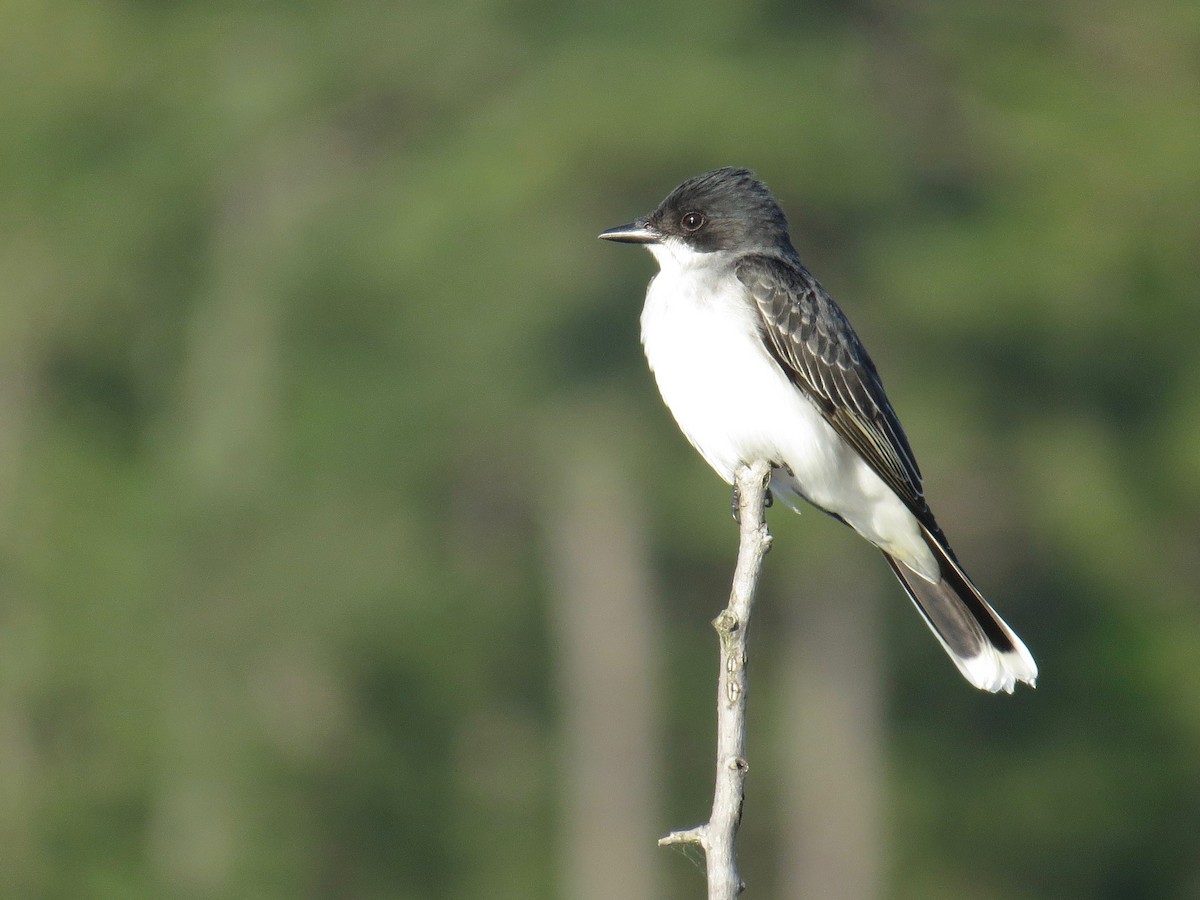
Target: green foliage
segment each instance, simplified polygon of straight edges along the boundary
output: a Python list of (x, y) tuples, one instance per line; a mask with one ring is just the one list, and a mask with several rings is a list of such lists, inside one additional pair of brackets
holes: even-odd
[[(9, 87), (0, 97), (0, 281), (0, 771), (0, 895), (26, 897), (540, 897), (556, 893), (556, 719), (538, 512), (546, 424), (568, 408), (598, 401), (624, 424), (611, 448), (641, 474), (668, 605), (673, 728), (707, 708), (710, 659), (683, 650), (723, 591), (733, 547), (724, 490), (674, 432), (638, 357), (636, 315), (650, 260), (594, 242), (597, 231), (647, 210), (677, 180), (721, 164), (751, 165), (782, 195), (801, 252), (854, 319), (880, 365), (927, 473), (930, 495), (959, 551), (1037, 653), (1045, 675), (1037, 693), (995, 703), (966, 692), (899, 598), (889, 623), (894, 897), (1187, 897), (1198, 883), (1200, 700), (1194, 664), (1200, 652), (1200, 379), (1194, 287), (1200, 280), (1198, 6), (1165, 0), (1146, 5), (663, 3), (112, 3), (9, 3), (0, 14), (0, 52)], [(779, 526), (778, 553), (815, 553), (839, 536), (817, 516)], [(708, 785), (671, 782), (670, 805), (695, 809)], [(783, 603), (805, 586), (775, 586), (765, 603)]]

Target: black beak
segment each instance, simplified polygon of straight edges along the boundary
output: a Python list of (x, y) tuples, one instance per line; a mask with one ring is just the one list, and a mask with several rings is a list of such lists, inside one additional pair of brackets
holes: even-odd
[(597, 236), (601, 239), (624, 243), (643, 244), (652, 244), (659, 243), (663, 236), (658, 230), (651, 227), (644, 221), (641, 220), (612, 228), (601, 233)]

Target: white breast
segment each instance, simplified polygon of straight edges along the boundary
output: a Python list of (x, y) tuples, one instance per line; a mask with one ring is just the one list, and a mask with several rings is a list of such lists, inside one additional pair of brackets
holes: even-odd
[(832, 432), (812, 405), (800, 394), (769, 355), (758, 334), (757, 312), (751, 307), (725, 253), (698, 254), (666, 245), (656, 248), (662, 270), (650, 284), (641, 320), (643, 348), (664, 399), (685, 435), (723, 479), (732, 484), (736, 468), (745, 461), (762, 456), (780, 462), (786, 461), (777, 438), (783, 433), (813, 452)]
[(769, 383), (778, 378), (770, 370), (772, 363), (753, 333), (752, 311), (736, 292), (721, 289), (731, 276), (726, 266), (667, 266), (650, 284), (642, 317), (642, 341), (648, 361), (665, 402), (685, 435), (725, 481), (732, 482), (737, 465), (757, 454), (774, 455), (764, 426), (772, 420), (767, 395), (774, 393)]
[(643, 347), (663, 398), (685, 436), (724, 480), (731, 484), (739, 465), (763, 457), (786, 469), (773, 474), (772, 490), (792, 506), (799, 496), (837, 515), (878, 546), (889, 548), (925, 569), (934, 562), (913, 556), (929, 556), (913, 518), (896, 495), (837, 434), (803, 393), (792, 384), (761, 341), (759, 316), (735, 276), (727, 253), (696, 253), (674, 242), (650, 246), (662, 268), (649, 287), (641, 319)]

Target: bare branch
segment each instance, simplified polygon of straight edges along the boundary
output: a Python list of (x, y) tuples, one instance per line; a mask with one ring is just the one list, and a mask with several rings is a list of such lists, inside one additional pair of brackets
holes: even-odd
[(716, 779), (713, 805), (709, 822), (696, 828), (673, 832), (659, 841), (660, 846), (695, 843), (705, 851), (709, 900), (734, 900), (744, 887), (738, 874), (735, 845), (744, 797), (744, 781), (749, 767), (745, 758), (745, 736), (747, 639), (753, 603), (764, 557), (772, 541), (765, 520), (766, 494), (771, 465), (764, 461), (757, 461), (736, 472), (740, 529), (739, 553), (728, 605), (712, 623), (720, 638), (720, 664), (718, 680), (717, 751)]

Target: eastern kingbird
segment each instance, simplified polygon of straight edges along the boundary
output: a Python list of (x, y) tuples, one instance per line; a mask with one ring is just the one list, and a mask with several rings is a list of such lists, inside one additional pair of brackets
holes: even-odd
[(733, 484), (737, 467), (759, 458), (772, 463), (770, 492), (796, 511), (802, 499), (844, 523), (880, 549), (932, 631), (968, 681), (982, 690), (1012, 692), (1018, 680), (1034, 685), (1038, 668), (1026, 647), (978, 591), (957, 560), (924, 498), (920, 470), (874, 365), (841, 309), (802, 263), (791, 242), (784, 213), (765, 185), (746, 169), (724, 168), (682, 182), (650, 215), (599, 234), (601, 239), (646, 245), (661, 268), (649, 285), (641, 318), (641, 342), (664, 401), (689, 441), (726, 482)]

